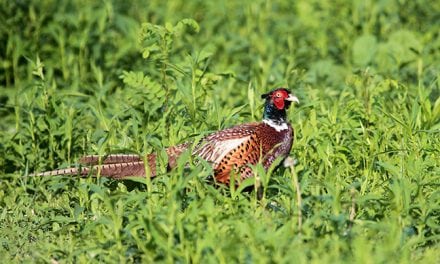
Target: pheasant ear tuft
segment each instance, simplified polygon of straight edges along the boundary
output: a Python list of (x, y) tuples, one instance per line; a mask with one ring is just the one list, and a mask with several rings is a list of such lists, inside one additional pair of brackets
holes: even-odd
[(266, 99), (267, 98), (269, 94), (267, 92), (266, 94), (263, 94), (261, 95), (261, 99)]

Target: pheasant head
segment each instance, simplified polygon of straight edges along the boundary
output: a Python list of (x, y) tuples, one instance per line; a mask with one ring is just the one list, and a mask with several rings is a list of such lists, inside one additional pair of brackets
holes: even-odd
[(292, 102), (299, 103), (299, 99), (288, 90), (284, 88), (279, 88), (267, 93), (262, 95), (261, 98), (266, 100), (265, 102), (263, 116), (263, 122), (269, 125), (274, 128), (278, 131), (282, 130), (287, 129), (286, 111), (290, 106)]

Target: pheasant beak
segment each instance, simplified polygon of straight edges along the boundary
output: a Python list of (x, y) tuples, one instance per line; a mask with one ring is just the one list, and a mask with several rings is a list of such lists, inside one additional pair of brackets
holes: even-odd
[(299, 99), (294, 95), (293, 94), (289, 94), (289, 98), (288, 96), (285, 100), (292, 102), (298, 103), (299, 105)]

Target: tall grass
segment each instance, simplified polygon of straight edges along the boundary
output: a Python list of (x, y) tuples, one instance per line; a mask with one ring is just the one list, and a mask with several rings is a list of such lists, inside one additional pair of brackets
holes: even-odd
[[(5, 262), (133, 262), (348, 263), (440, 263), (439, 245), (440, 221), (440, 81), (439, 2), (435, 1), (190, 1), (134, 1), (127, 3), (120, 1), (5, 1), (0, 3), (1, 24), (0, 29), (0, 152), (0, 257)], [(286, 86), (299, 96), (302, 103), (287, 113), (295, 129), (295, 142), (290, 156), (298, 162), (293, 168), (282, 168), (266, 173), (258, 165), (255, 169), (265, 189), (261, 200), (256, 191), (212, 186), (208, 180), (213, 171), (206, 163), (195, 166), (188, 153), (182, 157), (177, 168), (155, 179), (119, 182), (106, 179), (64, 177), (42, 178), (26, 177), (30, 172), (74, 165), (81, 155), (122, 152), (144, 154), (154, 151), (163, 154), (163, 147), (187, 141), (209, 132), (261, 118), (262, 103), (258, 96), (277, 86)]]

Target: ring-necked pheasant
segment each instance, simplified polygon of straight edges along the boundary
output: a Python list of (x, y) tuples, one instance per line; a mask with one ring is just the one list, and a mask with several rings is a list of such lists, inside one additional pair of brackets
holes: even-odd
[[(191, 153), (212, 164), (216, 181), (222, 183), (229, 183), (231, 173), (237, 173), (240, 177), (240, 181), (253, 175), (252, 168), (248, 165), (254, 165), (261, 161), (263, 166), (267, 170), (278, 157), (285, 158), (290, 151), (293, 141), (293, 129), (286, 119), (286, 111), (292, 102), (299, 102), (298, 98), (284, 88), (279, 88), (261, 96), (265, 101), (263, 117), (262, 122), (249, 123), (236, 126), (213, 133), (204, 137), (195, 146)], [(80, 162), (84, 167), (62, 169), (35, 174), (35, 176), (78, 175), (84, 176), (98, 173), (102, 176), (117, 179), (122, 179), (128, 177), (145, 177), (145, 165), (142, 158), (137, 155), (113, 154), (105, 157), (100, 162), (100, 157), (95, 155), (83, 157)], [(168, 169), (176, 166), (177, 159), (184, 151), (194, 145), (190, 142), (167, 148), (166, 152), (168, 156)], [(156, 176), (156, 154), (152, 153), (146, 156), (152, 177)]]

